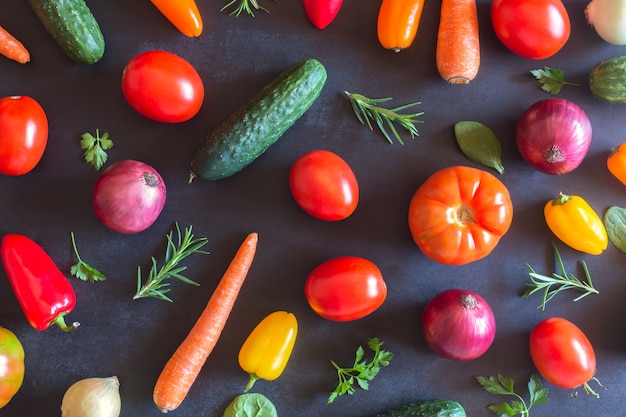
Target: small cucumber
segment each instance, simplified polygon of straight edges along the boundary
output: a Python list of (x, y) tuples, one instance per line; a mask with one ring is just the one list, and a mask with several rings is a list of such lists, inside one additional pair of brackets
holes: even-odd
[(208, 181), (222, 179), (233, 175), (250, 164), (280, 138), (310, 107), (319, 95), (326, 81), (327, 74), (323, 65), (315, 59), (308, 59), (294, 65), (284, 72), (233, 113), (213, 128), (201, 142), (193, 156), (191, 164), (191, 180), (196, 177)]
[(439, 399), (437, 400), (422, 401), (409, 404), (396, 409), (391, 410), (376, 416), (379, 417), (467, 417), (464, 409), (457, 401)]
[(626, 103), (626, 55), (625, 55), (601, 61), (592, 68), (588, 78), (590, 90), (594, 96), (601, 100), (612, 103)]
[(45, 29), (68, 56), (77, 62), (85, 64), (93, 64), (102, 58), (105, 48), (104, 38), (99, 25), (84, 0), (28, 0), (31, 7), (43, 25)]

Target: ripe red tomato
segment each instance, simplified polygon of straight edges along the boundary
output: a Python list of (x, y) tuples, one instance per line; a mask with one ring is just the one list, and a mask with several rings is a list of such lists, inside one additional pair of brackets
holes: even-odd
[(333, 321), (343, 322), (355, 320), (369, 315), (382, 305), (387, 295), (387, 288), (380, 270), (374, 263), (363, 258), (350, 256), (331, 259), (321, 264), (312, 271), (305, 282), (305, 296), (312, 309), (320, 316)]
[(355, 210), (358, 203), (359, 193), (358, 182), (350, 166), (339, 156), (329, 151), (323, 150), (314, 150), (303, 155), (295, 161), (291, 169), (289, 179), (290, 189), (295, 200), (302, 209), (312, 216), (322, 220), (334, 221), (348, 218)]
[(545, 59), (555, 54), (565, 45), (570, 35), (570, 22), (568, 14), (561, 0), (493, 0), (491, 8), (491, 21), (495, 32), (500, 41), (509, 49), (516, 54), (529, 59)]
[(45, 112), (38, 102), (28, 96), (12, 96), (0, 98), (0, 173), (13, 176), (23, 175), (31, 171), (40, 161), (46, 148), (48, 136), (48, 122)]
[(581, 386), (588, 388), (587, 383), (593, 378), (596, 371), (596, 358), (594, 350), (590, 342), (583, 332), (576, 325), (565, 319), (556, 317), (552, 317), (539, 322), (532, 330), (530, 336), (530, 353), (536, 368), (547, 381), (561, 388), (572, 389)]
[(485, 257), (495, 248), (501, 238), (508, 230), (512, 222), (513, 208), (508, 188), (493, 175), (477, 168), (461, 166), (454, 166), (439, 170), (429, 177), (417, 190), (410, 203), (408, 219), (410, 231), (416, 244), (425, 255), (437, 262), (450, 265), (461, 265), (476, 261)]
[(199, 112), (204, 99), (204, 85), (199, 75), (195, 69), (189, 62), (174, 54), (166, 51), (155, 50), (142, 53), (132, 58), (123, 71), (122, 80), (122, 90), (127, 101), (138, 113), (152, 120), (168, 123), (175, 123), (187, 121)]

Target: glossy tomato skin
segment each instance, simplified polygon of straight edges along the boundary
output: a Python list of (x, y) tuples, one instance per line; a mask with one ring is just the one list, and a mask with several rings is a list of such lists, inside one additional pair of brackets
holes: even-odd
[(25, 369), (24, 358), (24, 351), (21, 343), (14, 333), (4, 327), (0, 327), (0, 409), (7, 405), (19, 390), (23, 382)]
[(302, 209), (312, 216), (322, 220), (331, 221), (343, 220), (351, 215), (357, 207), (359, 198), (359, 189), (356, 177), (349, 165), (339, 156), (327, 150), (314, 150), (303, 155), (292, 165), (289, 178), (290, 189), (295, 200)]
[(154, 50), (141, 53), (132, 58), (123, 71), (122, 80), (122, 91), (127, 101), (139, 114), (156, 121), (167, 123), (177, 123), (187, 121), (197, 114), (201, 107), (204, 99), (204, 85), (198, 73), (190, 63), (182, 58), (172, 53), (159, 50)]
[(507, 232), (512, 222), (513, 208), (509, 192), (505, 185), (490, 173), (476, 168), (461, 166), (452, 166), (440, 170), (431, 175), (417, 190), (410, 203), (408, 219), (411, 233), (416, 244), (425, 255), (436, 262), (451, 265), (462, 265), (482, 259), (494, 249), (503, 235)]
[(569, 38), (571, 30), (569, 16), (566, 9), (561, 0), (493, 0), (491, 8), (491, 22), (497, 37), (507, 48), (516, 54), (525, 58), (538, 60), (550, 57), (557, 53), (565, 44)]
[(18, 176), (30, 172), (40, 161), (46, 148), (48, 137), (48, 122), (45, 111), (37, 101), (27, 96), (12, 96), (0, 98), (0, 173), (5, 175)]
[(532, 360), (540, 374), (550, 383), (561, 388), (572, 389), (580, 386), (584, 386), (593, 378), (596, 371), (596, 358), (594, 350), (586, 335), (573, 323), (565, 319), (557, 317), (552, 317), (539, 322), (531, 331), (529, 344)]
[(305, 296), (310, 306), (318, 315), (331, 321), (344, 322), (360, 319), (372, 313), (382, 305), (386, 298), (387, 288), (380, 269), (372, 262), (364, 258), (352, 256), (333, 258), (321, 264), (312, 271), (305, 282)]

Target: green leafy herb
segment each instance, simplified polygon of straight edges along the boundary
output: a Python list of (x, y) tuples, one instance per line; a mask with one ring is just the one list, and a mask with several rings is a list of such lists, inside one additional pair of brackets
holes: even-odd
[(461, 150), (467, 158), (474, 162), (496, 169), (500, 174), (504, 174), (504, 168), (501, 162), (501, 146), (499, 140), (491, 129), (481, 123), (474, 121), (462, 121), (454, 124), (454, 130), (457, 142)]
[(246, 393), (237, 396), (229, 405), (224, 412), (223, 417), (277, 417), (277, 412), (273, 403), (265, 396), (259, 393)]
[(517, 398), (509, 403), (492, 404), (488, 408), (501, 417), (519, 415), (523, 417), (529, 417), (531, 408), (535, 405), (540, 404), (545, 404), (548, 400), (548, 393), (547, 389), (543, 387), (539, 378), (533, 373), (527, 385), (530, 396), (528, 405), (524, 400), (514, 389), (514, 379), (498, 374), (498, 377), (490, 376), (476, 376), (476, 379), (485, 390), (490, 393), (500, 395), (509, 395)]
[(526, 298), (538, 291), (543, 291), (542, 302), (540, 306), (543, 311), (546, 305), (555, 295), (561, 291), (569, 289), (576, 289), (584, 293), (573, 300), (576, 301), (590, 294), (598, 294), (598, 292), (594, 287), (585, 261), (579, 261), (582, 267), (585, 275), (585, 281), (581, 281), (572, 274), (565, 271), (562, 259), (556, 245), (552, 243), (561, 274), (553, 273), (549, 276), (539, 274), (535, 272), (531, 266), (527, 264), (531, 281), (527, 285), (533, 288), (526, 291), (522, 296)]
[(106, 131), (101, 137), (97, 128), (95, 137), (89, 133), (85, 133), (81, 135), (80, 147), (85, 151), (84, 154), (85, 161), (93, 166), (97, 171), (106, 163), (108, 156), (106, 151), (112, 148), (114, 145), (113, 141), (109, 138), (109, 135)]
[(232, 6), (237, 5), (237, 7), (228, 14), (238, 16), (244, 11), (248, 14), (254, 17), (254, 13), (253, 9), (258, 10), (264, 11), (269, 13), (269, 10), (259, 5), (258, 0), (232, 0), (220, 9), (220, 13)]
[(604, 218), (604, 223), (609, 240), (621, 251), (626, 253), (626, 209), (612, 205), (605, 213)]
[(546, 66), (542, 69), (531, 70), (530, 72), (538, 81), (541, 86), (541, 89), (551, 94), (555, 95), (559, 93), (564, 85), (579, 86), (579, 84), (572, 83), (565, 80), (563, 71), (559, 69), (554, 69)]
[(107, 279), (105, 275), (82, 260), (77, 249), (75, 241), (74, 233), (72, 231), (71, 235), (71, 239), (74, 252), (77, 259), (77, 263), (70, 267), (70, 271), (71, 275), (76, 277), (84, 281), (90, 282), (103, 281)]
[(177, 279), (188, 284), (198, 286), (198, 283), (185, 277), (181, 273), (188, 267), (177, 265), (184, 259), (193, 253), (209, 254), (201, 249), (207, 242), (207, 238), (197, 238), (192, 234), (192, 225), (185, 229), (184, 236), (181, 236), (181, 230), (176, 222), (178, 242), (175, 244), (172, 237), (174, 231), (170, 231), (167, 236), (167, 245), (164, 264), (158, 269), (156, 259), (152, 256), (152, 266), (145, 283), (142, 285), (141, 267), (138, 267), (137, 290), (134, 299), (150, 297), (157, 298), (166, 301), (172, 302), (172, 300), (164, 294), (170, 291), (168, 279)]
[(339, 396), (346, 394), (352, 395), (355, 391), (354, 382), (362, 389), (369, 390), (369, 383), (379, 372), (381, 366), (388, 366), (393, 356), (391, 352), (381, 349), (383, 342), (376, 338), (371, 338), (368, 342), (368, 346), (374, 353), (373, 359), (368, 363), (364, 358), (364, 350), (362, 346), (357, 348), (354, 362), (351, 367), (342, 368), (331, 360), (331, 363), (337, 372), (339, 383), (333, 392), (329, 395), (328, 402), (330, 404)]
[(392, 98), (378, 98), (374, 99), (368, 98), (360, 94), (346, 92), (355, 114), (360, 122), (373, 130), (372, 120), (374, 121), (389, 143), (393, 143), (389, 133), (387, 131), (386, 125), (391, 131), (400, 144), (404, 144), (393, 123), (397, 123), (408, 131), (412, 138), (419, 135), (416, 125), (418, 123), (424, 123), (416, 118), (424, 114), (422, 112), (407, 114), (398, 113), (406, 109), (422, 103), (417, 102), (390, 109), (379, 106), (380, 103), (386, 102), (392, 100)]

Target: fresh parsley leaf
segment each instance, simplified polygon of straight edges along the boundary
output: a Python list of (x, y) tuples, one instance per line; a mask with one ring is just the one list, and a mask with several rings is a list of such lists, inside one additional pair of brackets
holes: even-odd
[(564, 70), (551, 68), (546, 66), (542, 69), (531, 70), (530, 72), (538, 81), (541, 86), (541, 89), (551, 94), (555, 95), (559, 93), (564, 85), (579, 86), (579, 84), (571, 83), (565, 80)]
[(78, 252), (75, 241), (74, 233), (72, 231), (71, 235), (71, 239), (74, 252), (77, 259), (77, 263), (70, 267), (70, 271), (71, 275), (76, 277), (84, 281), (91, 282), (102, 281), (106, 280), (106, 276), (99, 271), (88, 264), (82, 260)]
[(493, 394), (514, 396), (516, 398), (507, 403), (490, 404), (487, 408), (500, 416), (514, 416), (519, 415), (523, 417), (529, 417), (531, 408), (535, 405), (540, 404), (545, 404), (548, 400), (548, 393), (547, 389), (543, 387), (539, 378), (533, 373), (527, 385), (530, 397), (528, 405), (520, 395), (515, 392), (514, 385), (515, 382), (513, 378), (498, 374), (497, 377), (493, 376), (476, 376), (475, 378), (486, 391)]
[(93, 166), (97, 171), (106, 163), (108, 156), (106, 151), (112, 148), (114, 145), (113, 141), (109, 138), (109, 133), (105, 132), (101, 137), (97, 128), (95, 137), (90, 133), (85, 133), (81, 135), (80, 147), (85, 151), (84, 154), (85, 161)]
[(374, 355), (371, 361), (364, 360), (365, 352), (362, 346), (358, 347), (355, 353), (355, 359), (351, 367), (341, 367), (331, 360), (330, 362), (337, 371), (338, 378), (339, 382), (334, 391), (330, 393), (328, 400), (328, 404), (332, 403), (336, 398), (345, 394), (351, 395), (355, 393), (355, 388), (352, 384), (356, 383), (358, 387), (364, 390), (369, 390), (369, 383), (379, 372), (381, 366), (388, 366), (393, 356), (391, 352), (381, 349), (383, 342), (376, 338), (371, 338), (368, 342), (369, 349), (373, 351)]

